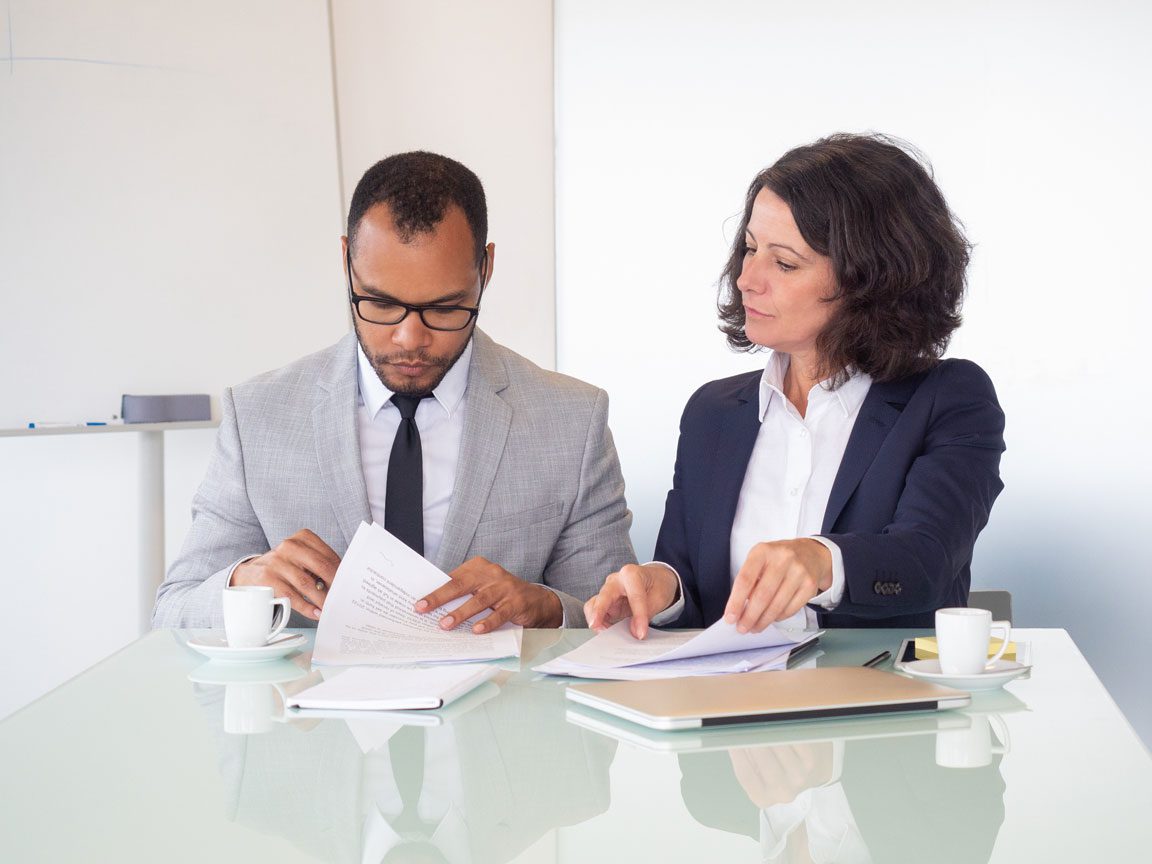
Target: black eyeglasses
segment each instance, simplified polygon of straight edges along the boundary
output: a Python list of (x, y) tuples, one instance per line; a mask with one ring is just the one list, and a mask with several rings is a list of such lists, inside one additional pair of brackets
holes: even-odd
[(477, 316), (480, 310), (479, 302), (485, 288), (488, 254), (478, 262), (480, 281), (480, 295), (475, 306), (425, 304), (421, 305), (408, 304), (395, 300), (356, 294), (353, 289), (350, 251), (346, 249), (346, 273), (350, 300), (361, 320), (370, 323), (388, 325), (400, 324), (411, 312), (417, 313), (425, 327), (439, 331), (457, 331), (465, 329)]

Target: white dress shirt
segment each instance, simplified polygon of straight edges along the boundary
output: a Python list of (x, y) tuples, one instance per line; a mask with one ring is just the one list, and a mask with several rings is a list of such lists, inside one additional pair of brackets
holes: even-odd
[[(463, 432), (470, 359), (473, 347), (470, 339), (464, 352), (433, 391), (433, 398), (422, 400), (416, 410), (415, 421), (420, 434), (423, 463), (423, 501), (424, 557), (434, 561), (440, 547), (453, 491)], [(401, 419), (399, 409), (390, 401), (393, 394), (381, 381), (362, 349), (358, 346), (359, 405), (358, 410), (359, 442), (362, 468), (372, 519), (375, 523), (384, 524), (388, 464), (395, 437)]]
[[(860, 409), (872, 382), (869, 375), (856, 372), (841, 387), (831, 391), (823, 381), (809, 390), (807, 410), (803, 417), (785, 396), (783, 387), (790, 360), (790, 355), (772, 351), (760, 381), (759, 396), (760, 426), (743, 482), (730, 535), (730, 579), (734, 581), (754, 544), (809, 536), (825, 545), (832, 554), (832, 586), (809, 601), (831, 611), (839, 604), (844, 592), (844, 568), (841, 552), (835, 543), (815, 535), (821, 530), (832, 487)], [(790, 619), (778, 622), (778, 626), (801, 628), (815, 625), (815, 614), (807, 606)], [(652, 618), (652, 624), (666, 623), (678, 617), (683, 607), (683, 590), (674, 606)]]

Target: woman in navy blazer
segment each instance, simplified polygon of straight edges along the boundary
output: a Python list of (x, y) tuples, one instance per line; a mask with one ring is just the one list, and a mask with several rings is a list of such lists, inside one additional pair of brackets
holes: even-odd
[[(756, 177), (748, 190), (743, 220), (720, 284), (720, 327), (735, 350), (773, 349), (767, 369), (708, 383), (691, 396), (682, 418), (673, 484), (651, 564), (624, 566), (585, 606), (590, 626), (599, 630), (632, 615), (632, 633), (643, 639), (650, 621), (680, 627), (708, 626), (723, 617), (746, 633), (810, 610), (808, 624), (861, 627), (932, 626), (937, 608), (967, 605), (973, 547), (1003, 486), (998, 475), (1005, 421), (989, 377), (971, 361), (939, 359), (959, 323), (970, 247), (928, 170), (904, 147), (883, 136), (835, 135), (792, 150)], [(777, 517), (799, 490), (805, 496), (799, 519)], [(788, 437), (810, 435), (808, 449), (794, 449)], [(787, 491), (775, 478), (803, 476), (797, 486)], [(758, 523), (779, 536), (754, 537)], [(823, 408), (838, 393), (834, 411)]]

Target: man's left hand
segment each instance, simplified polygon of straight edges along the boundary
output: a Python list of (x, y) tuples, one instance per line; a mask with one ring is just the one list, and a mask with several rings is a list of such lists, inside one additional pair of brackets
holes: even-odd
[(556, 594), (542, 585), (526, 582), (514, 576), (498, 565), (482, 557), (474, 557), (448, 574), (451, 580), (416, 603), (416, 611), (426, 613), (462, 596), (472, 594), (470, 598), (439, 621), (441, 629), (448, 630), (489, 608), (492, 612), (473, 626), (471, 631), (477, 634), (490, 632), (508, 622), (527, 627), (545, 628), (560, 627), (563, 622), (563, 608)]

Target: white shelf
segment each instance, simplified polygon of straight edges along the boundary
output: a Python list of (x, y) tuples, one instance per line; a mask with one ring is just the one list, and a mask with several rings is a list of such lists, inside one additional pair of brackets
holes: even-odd
[(211, 420), (207, 421), (197, 421), (150, 423), (131, 423), (96, 426), (62, 426), (35, 428), (0, 429), (0, 437), (32, 437), (73, 434), (98, 434), (120, 432), (161, 432), (185, 429), (201, 429), (218, 427), (220, 421)]

